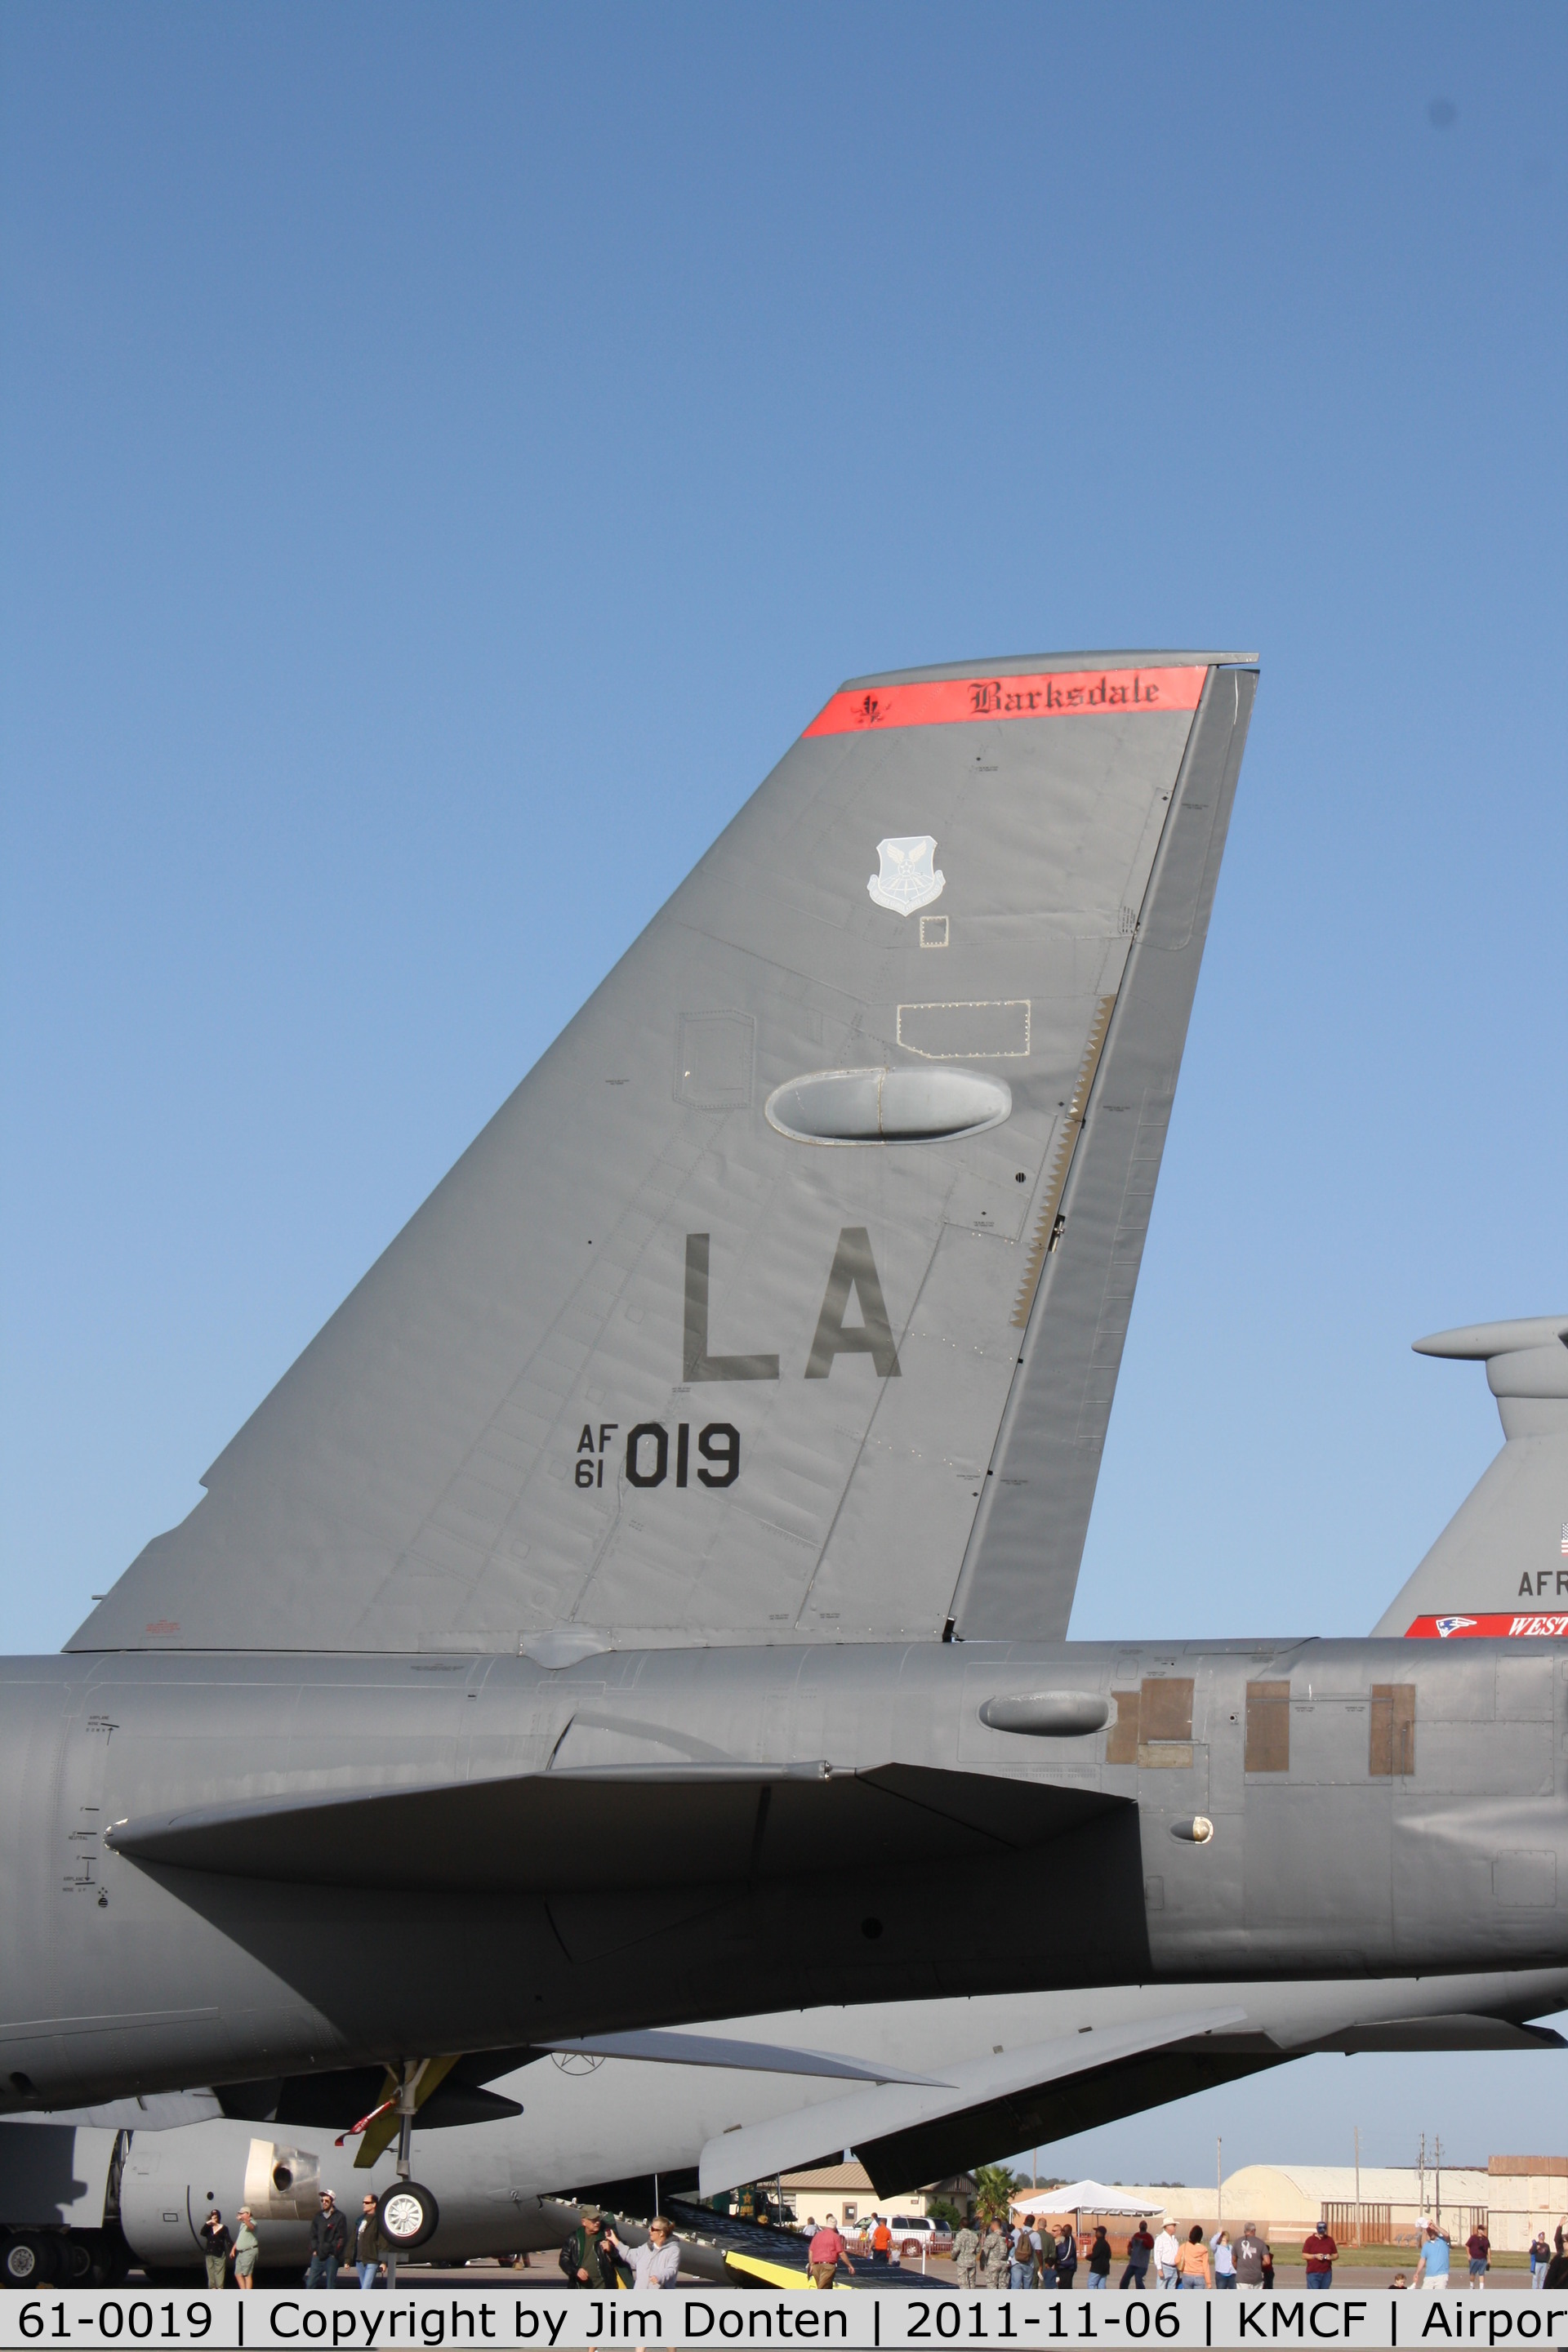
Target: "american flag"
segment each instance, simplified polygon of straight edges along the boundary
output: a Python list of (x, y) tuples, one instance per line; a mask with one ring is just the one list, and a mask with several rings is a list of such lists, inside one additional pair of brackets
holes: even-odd
[(1563, 1556), (1568, 1557), (1568, 1524), (1564, 1524), (1563, 1533), (1562, 1549)]

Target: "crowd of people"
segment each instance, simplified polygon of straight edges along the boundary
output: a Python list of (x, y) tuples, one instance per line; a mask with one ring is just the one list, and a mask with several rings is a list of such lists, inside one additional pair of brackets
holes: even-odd
[[(1081, 2232), (1065, 2218), (1058, 2226), (1017, 2210), (1007, 2218), (962, 2223), (953, 2233), (951, 2253), (963, 2288), (1109, 2290), (1117, 2262), (1105, 2222)], [(1122, 2291), (1272, 2289), (1275, 2284), (1274, 2250), (1252, 2221), (1236, 2235), (1222, 2225), (1207, 2235), (1197, 2222), (1182, 2228), (1166, 2213), (1156, 2234), (1141, 2217), (1129, 2231), (1118, 2284)], [(595, 2289), (672, 2287), (679, 2275), (680, 2249), (669, 2219), (656, 2214), (642, 2242), (624, 2242), (610, 2217), (587, 2204), (560, 2251), (559, 2266), (569, 2286)], [(326, 2189), (312, 2221), (306, 2286), (331, 2289), (352, 2259), (362, 2290), (388, 2285), (387, 2248), (380, 2233), (376, 2198), (368, 2192), (353, 2233)], [(253, 2287), (259, 2247), (249, 2207), (240, 2207), (232, 2234), (216, 2208), (208, 2212), (199, 2233), (209, 2287)], [(1433, 2217), (1422, 2217), (1415, 2269), (1393, 2273), (1394, 2289), (1447, 2290), (1458, 2262), (1451, 2234)], [(802, 2228), (813, 2286), (829, 2288), (842, 2267), (853, 2275), (856, 2266), (849, 2244), (830, 2213), (821, 2224), (808, 2216)], [(1532, 2288), (1568, 2288), (1568, 2227), (1559, 2223), (1550, 2242), (1542, 2228), (1529, 2251)], [(1339, 2250), (1325, 2213), (1300, 2247), (1309, 2291), (1330, 2290)], [(1468, 2284), (1479, 2291), (1492, 2265), (1489, 2236), (1479, 2221), (1463, 2242)], [(873, 2264), (895, 2264), (899, 2244), (884, 2217), (877, 2215), (858, 2247)]]
[[(1106, 2224), (1095, 2222), (1080, 2242), (1077, 2230), (1065, 2221), (1058, 2230), (1049, 2221), (1021, 2215), (1008, 2226), (994, 2219), (983, 2232), (968, 2223), (954, 2234), (952, 2254), (963, 2284), (1018, 2290), (1033, 2288), (1109, 2290), (1117, 2261)], [(1194, 2224), (1179, 2236), (1173, 2217), (1166, 2215), (1156, 2235), (1142, 2218), (1129, 2232), (1118, 2284), (1121, 2290), (1145, 2291), (1149, 2285), (1193, 2290), (1273, 2284), (1272, 2251), (1250, 2222), (1237, 2241), (1223, 2226), (1205, 2242), (1203, 2227)]]
[[(338, 2210), (332, 2190), (322, 2189), (310, 2226), (310, 2252), (303, 2282), (309, 2287), (329, 2289), (336, 2286), (339, 2271), (353, 2262), (361, 2288), (388, 2285), (387, 2246), (380, 2230), (377, 2200), (373, 2193), (364, 2194), (361, 2217), (351, 2236), (347, 2217)], [(260, 2245), (249, 2206), (240, 2206), (232, 2233), (216, 2205), (206, 2215), (198, 2232), (208, 2286), (220, 2289), (231, 2283), (241, 2291), (254, 2288)]]
[[(1066, 2220), (1058, 2226), (1020, 2212), (1005, 2223), (998, 2218), (981, 2228), (967, 2222), (953, 2234), (952, 2255), (963, 2287), (1108, 2290), (1116, 2259), (1105, 2223), (1095, 2223), (1082, 2235)], [(1155, 2234), (1141, 2218), (1128, 2235), (1119, 2285), (1123, 2290), (1271, 2290), (1276, 2284), (1274, 2250), (1252, 2221), (1235, 2235), (1222, 2225), (1207, 2235), (1200, 2223), (1181, 2228), (1168, 2213)], [(1390, 2283), (1394, 2289), (1447, 2290), (1455, 2263), (1452, 2238), (1436, 2219), (1423, 2217), (1418, 2228), (1414, 2271), (1395, 2271)], [(1542, 2229), (1530, 2249), (1531, 2284), (1537, 2289), (1568, 2287), (1568, 2224), (1559, 2224), (1552, 2244)], [(1300, 2243), (1306, 2286), (1310, 2292), (1330, 2290), (1339, 2250), (1325, 2213)], [(1490, 2238), (1478, 2222), (1463, 2243), (1469, 2287), (1479, 2290), (1492, 2266)]]

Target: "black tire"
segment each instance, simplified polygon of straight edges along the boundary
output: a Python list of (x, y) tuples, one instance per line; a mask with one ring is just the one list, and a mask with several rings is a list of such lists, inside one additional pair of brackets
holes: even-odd
[(126, 2282), (132, 2264), (131, 2252), (117, 2224), (110, 2224), (101, 2231), (89, 2233), (93, 2248), (89, 2284), (94, 2289), (118, 2288)]
[(416, 2182), (398, 2180), (383, 2192), (378, 2203), (378, 2225), (383, 2238), (390, 2249), (401, 2256), (425, 2244), (434, 2235), (439, 2221), (438, 2205), (431, 2191)]
[(46, 2235), (26, 2230), (10, 2233), (0, 2249), (0, 2278), (6, 2288), (28, 2291), (53, 2284), (57, 2276), (54, 2246)]
[(99, 2253), (100, 2233), (95, 2231), (70, 2231), (58, 2249), (60, 2259), (60, 2283), (70, 2287), (85, 2287), (95, 2284), (92, 2274)]

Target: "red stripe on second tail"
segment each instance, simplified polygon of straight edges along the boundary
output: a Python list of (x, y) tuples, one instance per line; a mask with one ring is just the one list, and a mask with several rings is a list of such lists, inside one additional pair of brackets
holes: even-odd
[(1474, 1616), (1457, 1614), (1417, 1616), (1408, 1627), (1405, 1638), (1549, 1638), (1568, 1639), (1568, 1613), (1489, 1613)]

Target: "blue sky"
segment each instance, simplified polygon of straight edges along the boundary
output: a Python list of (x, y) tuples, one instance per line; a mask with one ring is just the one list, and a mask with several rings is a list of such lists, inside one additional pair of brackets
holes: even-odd
[[(9, 1647), (55, 1648), (145, 1539), (195, 1502), (198, 1475), (840, 678), (879, 667), (1040, 648), (1163, 644), (1258, 646), (1264, 676), (1080, 1587), (1075, 1633), (1363, 1632), (1489, 1457), (1500, 1436), (1479, 1370), (1413, 1358), (1422, 1330), (1564, 1306), (1564, 212), (1568, 17), (1514, 7), (258, 9), (11, 7), (0, 23), (3, 745), (3, 1561)], [(1554, 2062), (1354, 2062), (1368, 2116), (1475, 2148), (1557, 2138)], [(1298, 2156), (1335, 2153), (1346, 2108), (1306, 2072), (1223, 2096), (1274, 2145), (1299, 2103)], [(1184, 2114), (1204, 2179), (1214, 2130), (1202, 2101)]]

